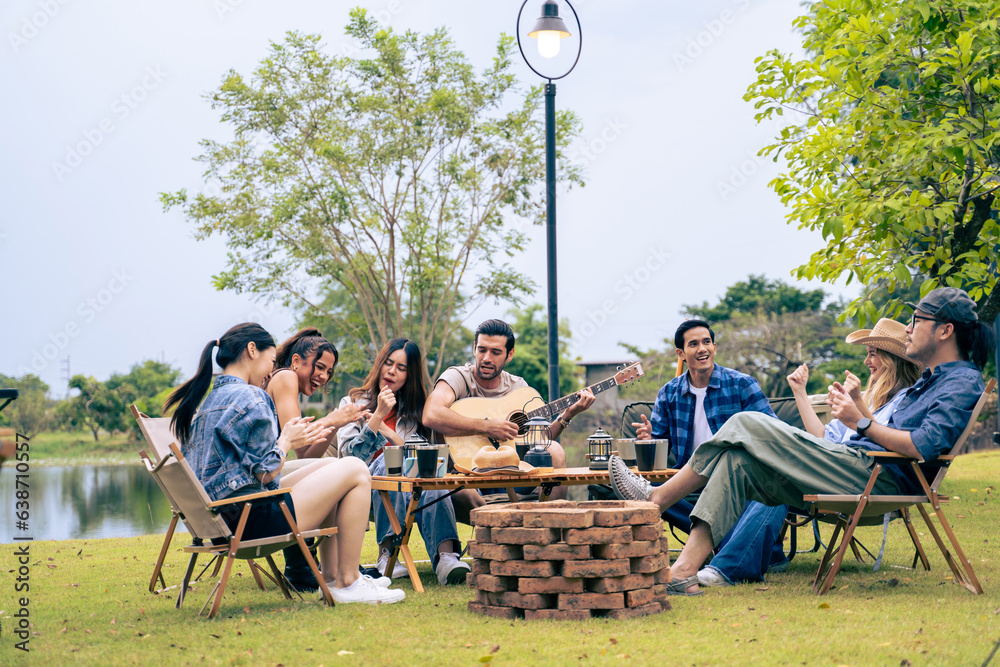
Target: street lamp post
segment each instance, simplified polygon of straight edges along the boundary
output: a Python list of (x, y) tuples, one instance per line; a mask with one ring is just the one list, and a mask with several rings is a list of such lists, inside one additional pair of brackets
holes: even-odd
[[(528, 0), (524, 0), (518, 15), (516, 35), (522, 58), (531, 70), (547, 81), (544, 88), (545, 100), (546, 144), (546, 222), (548, 301), (548, 360), (549, 402), (559, 398), (558, 308), (556, 257), (556, 142), (555, 101), (556, 87), (553, 81), (564, 78), (576, 67), (582, 47), (582, 32), (577, 14), (568, 0), (563, 0), (571, 10), (576, 23), (577, 49), (571, 65), (565, 71), (547, 74), (536, 68), (526, 54), (521, 39), (521, 16)], [(542, 4), (542, 13), (527, 35), (537, 40), (538, 54), (544, 59), (554, 59), (559, 53), (562, 39), (572, 36), (559, 14), (559, 3), (555, 0), (545, 0)]]

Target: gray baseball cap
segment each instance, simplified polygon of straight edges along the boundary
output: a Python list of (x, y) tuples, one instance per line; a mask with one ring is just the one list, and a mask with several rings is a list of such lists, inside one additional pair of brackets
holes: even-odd
[(970, 324), (978, 321), (978, 317), (975, 311), (977, 305), (964, 290), (951, 287), (943, 287), (931, 291), (916, 304), (908, 302), (906, 305), (913, 309), (925, 312), (939, 320), (959, 324)]

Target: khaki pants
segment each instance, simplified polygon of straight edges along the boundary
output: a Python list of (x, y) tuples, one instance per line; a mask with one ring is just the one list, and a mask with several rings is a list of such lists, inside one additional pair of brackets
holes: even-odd
[[(779, 420), (756, 412), (742, 412), (730, 418), (715, 436), (698, 447), (689, 464), (696, 473), (709, 478), (690, 516), (710, 525), (714, 545), (718, 544), (740, 518), (748, 501), (756, 501), (769, 506), (785, 505), (802, 507), (804, 494), (861, 494), (867, 483), (876, 459), (865, 455), (863, 450), (827, 441), (790, 426)], [(893, 495), (901, 493), (890, 472), (883, 470), (876, 481), (873, 493)]]

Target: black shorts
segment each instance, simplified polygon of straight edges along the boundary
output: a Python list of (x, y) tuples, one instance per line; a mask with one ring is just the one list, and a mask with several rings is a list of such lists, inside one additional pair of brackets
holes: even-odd
[[(284, 499), (291, 514), (295, 519), (295, 510), (291, 494), (286, 494), (254, 500), (240, 541), (271, 537), (291, 533), (292, 530), (279, 504)], [(235, 503), (221, 510), (220, 514), (226, 523), (235, 534), (245, 503)]]

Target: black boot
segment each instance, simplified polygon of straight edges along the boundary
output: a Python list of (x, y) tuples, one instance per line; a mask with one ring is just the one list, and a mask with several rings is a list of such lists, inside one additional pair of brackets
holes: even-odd
[[(294, 545), (283, 550), (285, 561), (284, 575), (299, 592), (313, 592), (319, 590), (319, 585), (298, 545)], [(316, 550), (312, 546), (314, 541), (311, 537), (305, 540), (314, 560), (316, 560)], [(320, 565), (317, 559), (317, 568)]]

